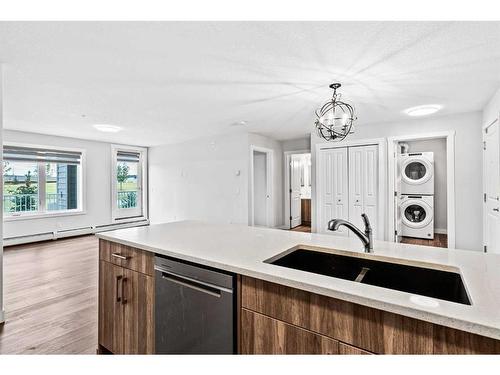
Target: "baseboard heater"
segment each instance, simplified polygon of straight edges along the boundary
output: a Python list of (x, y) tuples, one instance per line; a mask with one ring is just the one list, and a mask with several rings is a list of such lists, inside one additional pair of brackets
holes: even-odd
[(64, 238), (102, 232), (131, 227), (144, 226), (149, 225), (149, 220), (140, 220), (124, 223), (117, 223), (94, 226), (89, 226), (62, 230), (21, 236), (7, 237), (3, 239), (3, 247), (50, 240), (56, 240), (60, 238)]

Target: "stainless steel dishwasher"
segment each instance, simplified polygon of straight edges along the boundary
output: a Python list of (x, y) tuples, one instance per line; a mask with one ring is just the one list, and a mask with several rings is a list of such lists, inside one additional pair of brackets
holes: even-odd
[(234, 296), (235, 276), (210, 269), (162, 257), (156, 255), (155, 260), (155, 349), (157, 354), (231, 354), (236, 352)]

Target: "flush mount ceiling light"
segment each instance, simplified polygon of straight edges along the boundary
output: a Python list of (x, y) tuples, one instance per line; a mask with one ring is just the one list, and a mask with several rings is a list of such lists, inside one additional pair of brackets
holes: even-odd
[(248, 125), (247, 121), (241, 120), (243, 121), (240, 121), (234, 122), (229, 125), (232, 127), (239, 127), (246, 126)]
[(403, 111), (407, 114), (407, 115), (416, 117), (417, 116), (422, 116), (429, 115), (435, 113), (441, 109), (443, 109), (441, 105), (434, 104), (430, 104), (428, 105), (423, 105), (409, 108)]
[(316, 114), (317, 118), (315, 124), (319, 136), (328, 141), (343, 141), (347, 136), (353, 132), (353, 123), (357, 118), (353, 106), (344, 102), (340, 101), (341, 94), (337, 94), (336, 90), (341, 87), (341, 83), (334, 83), (329, 86), (333, 91), (332, 99), (327, 102), (320, 108), (316, 110)]
[(106, 124), (96, 124), (92, 126), (99, 131), (104, 132), (111, 133), (115, 133), (120, 131), (123, 129), (119, 126)]

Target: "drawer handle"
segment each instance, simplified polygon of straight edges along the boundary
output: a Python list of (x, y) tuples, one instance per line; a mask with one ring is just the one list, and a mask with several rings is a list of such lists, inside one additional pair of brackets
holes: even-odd
[[(122, 276), (120, 275), (121, 276), (116, 276), (116, 302), (121, 302), (121, 296), (119, 294), (119, 283), (121, 279), (122, 281)], [(123, 285), (122, 287), (122, 295), (123, 293)]]
[(116, 253), (112, 253), (111, 256), (122, 260), (128, 260), (129, 258), (129, 257), (121, 255), (122, 254)]

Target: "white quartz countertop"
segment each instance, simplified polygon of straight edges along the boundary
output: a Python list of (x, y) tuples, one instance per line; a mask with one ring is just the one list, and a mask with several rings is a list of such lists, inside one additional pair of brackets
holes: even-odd
[[(235, 224), (215, 224), (193, 221), (178, 222), (123, 229), (97, 234), (100, 238), (164, 255), (316, 293), (458, 329), (494, 338), (500, 340), (500, 255), (460, 250), (455, 250), (375, 241), (373, 254), (364, 254), (361, 242), (356, 238), (348, 238), (322, 234), (293, 232), (275, 229), (259, 228)], [(465, 305), (350, 281), (269, 264), (263, 261), (299, 245), (326, 252), (349, 251), (355, 255), (374, 259), (455, 271), (461, 274), (473, 305)]]

